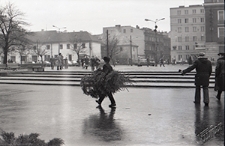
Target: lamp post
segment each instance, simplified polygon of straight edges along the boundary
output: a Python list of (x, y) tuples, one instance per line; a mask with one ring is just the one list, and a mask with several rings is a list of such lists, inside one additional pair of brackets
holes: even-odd
[[(51, 26), (54, 27), (58, 29), (58, 32), (60, 32), (60, 29), (66, 29), (66, 27), (61, 27), (61, 28), (54, 25)], [(58, 50), (58, 55), (60, 52), (60, 41), (59, 43)]]
[(157, 43), (157, 27), (158, 29), (157, 22), (158, 22), (162, 20), (165, 20), (165, 18), (160, 18), (162, 19), (157, 19), (154, 21), (149, 19), (145, 19), (145, 21), (150, 21), (155, 23), (155, 30), (154, 28), (155, 36), (155, 66), (157, 66), (158, 59), (157, 55), (158, 57)]

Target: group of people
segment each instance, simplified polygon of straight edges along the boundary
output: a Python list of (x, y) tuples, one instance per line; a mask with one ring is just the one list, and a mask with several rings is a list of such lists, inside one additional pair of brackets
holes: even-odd
[[(181, 74), (184, 75), (189, 72), (190, 72), (195, 69), (196, 69), (195, 80), (195, 84), (196, 88), (195, 93), (195, 98), (194, 103), (196, 104), (200, 104), (201, 96), (201, 86), (203, 89), (203, 101), (206, 107), (207, 106), (209, 105), (209, 93), (208, 89), (210, 76), (212, 72), (212, 63), (205, 57), (205, 53), (201, 52), (200, 51), (198, 59), (190, 66), (187, 68), (181, 71)], [(224, 83), (225, 69), (225, 52), (223, 51), (218, 54), (220, 57), (217, 61), (216, 67), (215, 70), (215, 91), (217, 91), (217, 96), (215, 97), (219, 100), (221, 99), (221, 95), (222, 91), (225, 91), (225, 85), (224, 87), (225, 81)]]
[(60, 52), (59, 55), (57, 57), (53, 58), (54, 57), (50, 58), (51, 68), (53, 70), (54, 70), (54, 66), (58, 67), (57, 68), (57, 70), (62, 70), (64, 65), (66, 69), (67, 67), (68, 69), (68, 63), (66, 58), (64, 62), (64, 59), (62, 58), (64, 58), (62, 54)]
[(88, 66), (90, 66), (92, 71), (93, 71), (98, 68), (98, 67), (100, 63), (100, 59), (96, 57), (92, 56), (89, 60), (88, 56), (85, 56), (85, 57), (81, 59), (81, 66), (86, 69), (88, 69)]

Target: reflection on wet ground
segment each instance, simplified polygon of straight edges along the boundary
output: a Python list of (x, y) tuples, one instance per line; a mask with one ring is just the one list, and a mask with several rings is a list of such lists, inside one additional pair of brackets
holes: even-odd
[[(219, 103), (215, 97), (216, 93), (210, 89), (210, 102), (209, 107), (204, 107), (204, 103), (196, 107), (193, 103), (194, 89), (162, 89), (152, 88), (142, 89), (130, 88), (129, 92), (125, 91), (121, 92), (115, 94), (115, 99), (117, 103), (117, 108), (108, 108), (109, 100), (104, 100), (101, 108), (96, 108), (97, 105), (94, 98), (84, 95), (79, 87), (36, 86), (22, 85), (0, 85), (0, 129), (9, 132), (13, 132), (17, 135), (21, 134), (40, 133), (40, 138), (47, 141), (54, 138), (62, 138), (67, 146), (87, 146), (91, 145), (128, 146), (137, 146), (141, 145), (152, 146), (198, 146), (197, 135), (212, 125), (215, 126), (220, 123), (224, 124), (224, 97)], [(221, 131), (216, 133), (214, 137), (204, 143), (204, 146), (222, 146), (224, 142), (224, 126)]]
[(107, 142), (112, 141), (117, 141), (122, 140), (123, 132), (118, 122), (114, 119), (114, 115), (116, 110), (116, 108), (111, 108), (110, 112), (109, 114), (105, 113), (104, 109), (100, 106), (98, 108), (100, 112), (98, 113), (100, 114), (91, 115), (86, 119), (84, 120), (83, 125), (84, 123), (83, 129), (83, 133), (85, 137), (93, 136), (98, 137), (99, 140), (102, 140)]

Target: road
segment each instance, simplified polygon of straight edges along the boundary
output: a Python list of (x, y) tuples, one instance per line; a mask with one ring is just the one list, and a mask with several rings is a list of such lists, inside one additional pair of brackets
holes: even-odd
[[(210, 88), (210, 102), (209, 107), (205, 107), (203, 103), (199, 106), (195, 106), (193, 102), (194, 96), (194, 88), (189, 89), (161, 88), (128, 88), (128, 90), (119, 92), (114, 95), (118, 106), (114, 109), (109, 108), (109, 100), (106, 98), (103, 102), (102, 108), (96, 108), (97, 104), (94, 99), (88, 96), (84, 95), (80, 87), (64, 86), (52, 86), (8, 85), (0, 85), (0, 128), (7, 132), (13, 132), (17, 135), (22, 134), (39, 133), (41, 139), (48, 141), (54, 138), (62, 138), (67, 146), (88, 146), (92, 145), (127, 146), (196, 146), (200, 145), (196, 140), (196, 135), (211, 125), (217, 126), (221, 122), (224, 126), (224, 98), (219, 103), (215, 97), (216, 93)], [(205, 143), (206, 146), (222, 146), (224, 143), (224, 127), (216, 136)], [(222, 95), (224, 97), (224, 92)]]

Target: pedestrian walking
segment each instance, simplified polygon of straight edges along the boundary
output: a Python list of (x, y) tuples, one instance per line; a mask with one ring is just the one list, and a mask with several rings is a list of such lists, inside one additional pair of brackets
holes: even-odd
[(86, 56), (85, 55), (84, 62), (84, 68), (87, 69), (88, 69), (89, 63), (89, 58)]
[(212, 72), (212, 65), (210, 61), (205, 57), (205, 53), (201, 52), (200, 51), (198, 59), (189, 67), (187, 69), (183, 70), (181, 74), (183, 75), (187, 73), (193, 71), (191, 70), (196, 69), (195, 82), (195, 87), (196, 85), (195, 92), (195, 99), (194, 103), (196, 104), (200, 104), (201, 94), (201, 86), (203, 89), (203, 94), (205, 106), (208, 106), (209, 102), (209, 93), (208, 89), (209, 83), (209, 79)]
[(222, 51), (217, 55), (220, 55), (221, 56), (217, 61), (215, 72), (215, 91), (217, 91), (217, 93), (216, 97), (219, 101), (221, 98), (222, 91), (225, 91), (225, 80), (224, 82), (225, 78), (225, 54), (224, 50)]
[(59, 56), (58, 54), (56, 62), (57, 66), (57, 70), (62, 70), (63, 61), (63, 57), (61, 53), (59, 53)]
[(55, 62), (55, 58), (54, 60), (53, 55), (50, 59), (51, 69), (54, 70)]
[(149, 67), (150, 63), (149, 57), (147, 57), (147, 67)]
[(160, 58), (160, 68), (161, 66), (165, 67), (163, 58)]
[[(113, 71), (113, 69), (109, 62), (110, 62), (110, 58), (106, 57), (103, 58), (103, 59), (105, 63), (103, 66), (103, 72), (105, 73), (105, 77), (106, 76)], [(106, 94), (109, 98), (111, 102), (111, 106), (110, 104), (109, 107), (115, 107), (116, 105), (116, 103), (112, 94), (113, 93), (109, 91), (107, 92), (106, 93)], [(100, 99), (95, 101), (97, 102), (100, 106), (105, 97), (104, 95), (103, 95), (98, 98)]]

